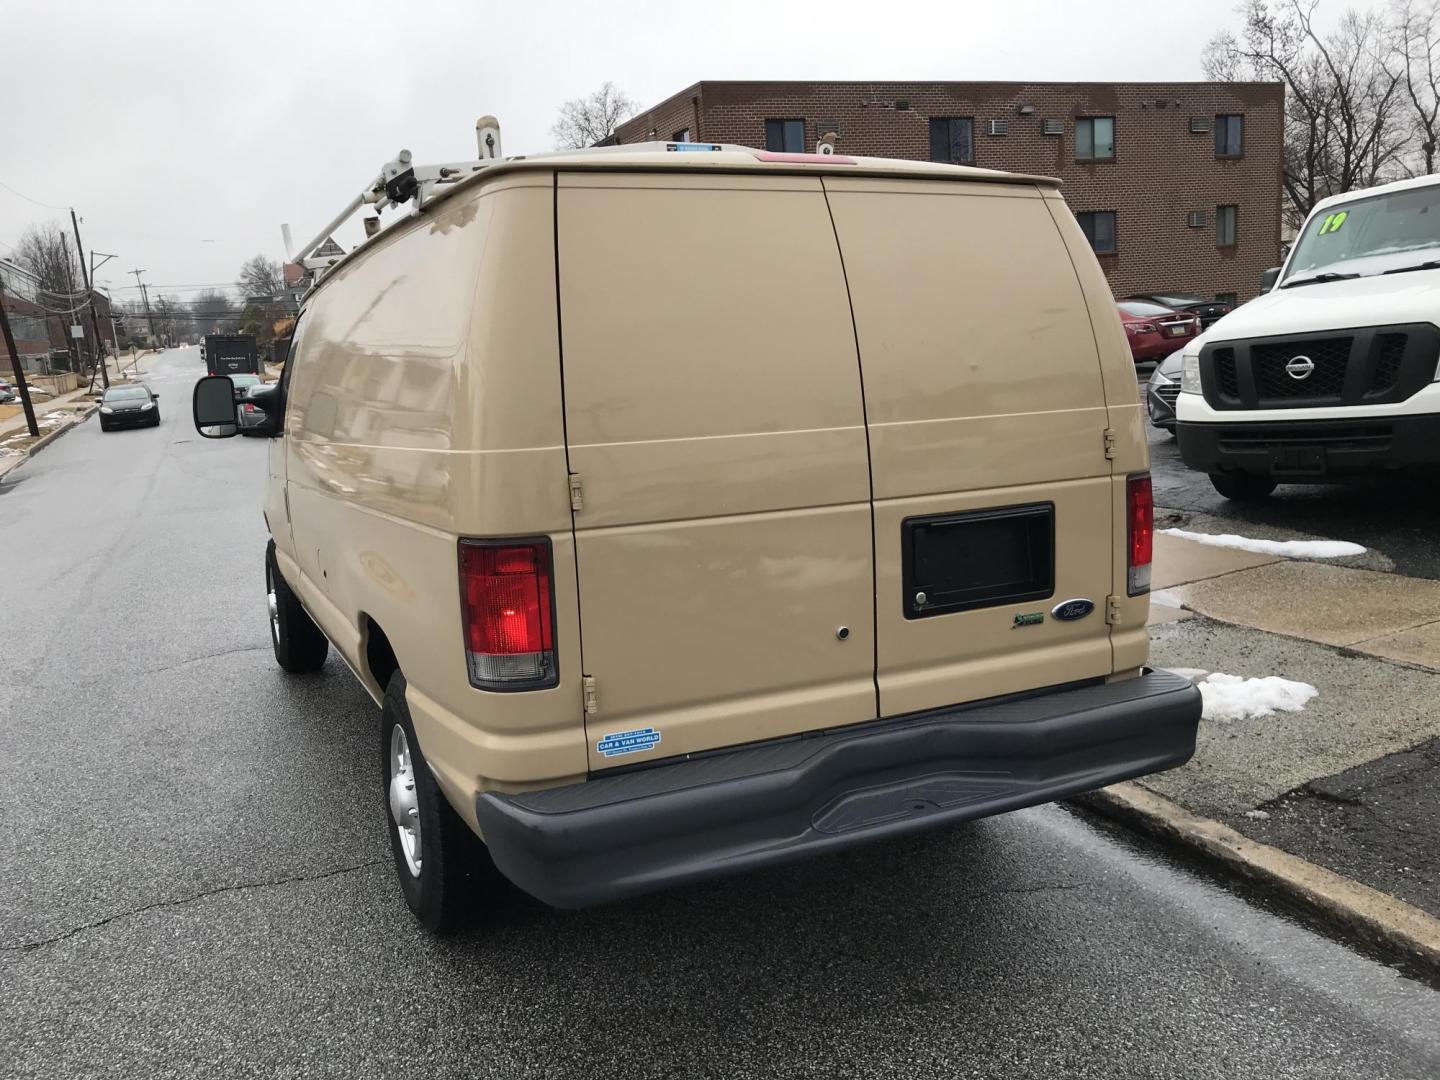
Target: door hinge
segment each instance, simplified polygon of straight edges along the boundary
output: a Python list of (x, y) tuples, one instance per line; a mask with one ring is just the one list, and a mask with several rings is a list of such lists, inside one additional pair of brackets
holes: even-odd
[(1110, 428), (1106, 428), (1103, 435), (1104, 455), (1107, 460), (1113, 460), (1116, 455), (1116, 434), (1114, 430)]
[(598, 713), (598, 705), (595, 678), (587, 675), (582, 677), (583, 699), (584, 714), (591, 715)]
[(1117, 595), (1111, 595), (1107, 597), (1106, 616), (1106, 623), (1109, 625), (1120, 625), (1122, 622), (1122, 603), (1121, 598)]
[(572, 511), (579, 511), (583, 509), (583, 497), (580, 474), (572, 473), (569, 476), (569, 482), (570, 502)]

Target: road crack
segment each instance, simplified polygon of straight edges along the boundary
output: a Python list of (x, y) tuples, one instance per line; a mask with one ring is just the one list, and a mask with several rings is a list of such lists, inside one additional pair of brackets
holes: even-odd
[(0, 945), (0, 953), (30, 952), (68, 939), (84, 932), (105, 926), (120, 919), (162, 909), (183, 906), (218, 895), (253, 890), (283, 887), (288, 885), (315, 882), (352, 873), (382, 864), (385, 860), (378, 858), (312, 875), (295, 875), (263, 881), (221, 886), (176, 899), (158, 901), (122, 911), (72, 928), (61, 933), (40, 940)]

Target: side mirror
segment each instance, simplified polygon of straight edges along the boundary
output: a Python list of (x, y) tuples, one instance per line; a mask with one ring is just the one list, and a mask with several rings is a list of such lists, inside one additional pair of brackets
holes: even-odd
[(1261, 280), (1261, 293), (1267, 293), (1273, 289), (1278, 279), (1281, 272), (1282, 267), (1272, 267), (1263, 272)]
[(265, 419), (249, 430), (251, 434), (277, 438), (283, 431), (284, 399), (280, 383), (272, 383), (251, 389), (243, 401), (250, 404), (263, 411)]
[(159, 400), (160, 394), (152, 392), (151, 396), (153, 400)]
[(202, 378), (196, 382), (192, 401), (194, 421), (197, 430), (204, 438), (227, 438), (236, 435), (239, 429), (232, 380), (226, 375), (210, 375)]

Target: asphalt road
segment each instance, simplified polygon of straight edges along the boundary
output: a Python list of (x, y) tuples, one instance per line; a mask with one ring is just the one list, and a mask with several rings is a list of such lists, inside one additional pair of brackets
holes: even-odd
[(373, 707), (338, 659), (311, 678), (285, 678), (271, 660), (262, 602), (262, 440), (202, 441), (184, 416), (200, 360), (194, 350), (165, 354), (151, 382), (161, 392), (162, 428), (101, 435), (92, 420), (0, 483), (0, 852), (0, 1076), (718, 1076), (1434, 1078), (1440, 1071), (1440, 995), (1054, 806), (927, 837), (574, 914), (509, 897), (488, 926), (451, 941), (430, 940), (408, 917), (388, 864)]

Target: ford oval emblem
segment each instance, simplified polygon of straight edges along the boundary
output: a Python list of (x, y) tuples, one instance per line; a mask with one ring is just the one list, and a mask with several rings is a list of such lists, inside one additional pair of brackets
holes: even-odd
[(1090, 615), (1094, 610), (1095, 606), (1093, 602), (1087, 599), (1077, 598), (1064, 601), (1052, 608), (1051, 614), (1054, 619), (1062, 621), (1075, 621)]

